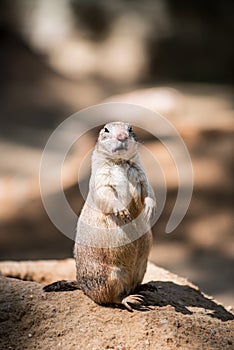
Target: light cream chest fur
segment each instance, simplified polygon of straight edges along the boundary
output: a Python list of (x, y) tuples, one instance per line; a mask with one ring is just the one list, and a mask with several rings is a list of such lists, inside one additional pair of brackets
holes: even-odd
[(140, 180), (139, 175), (136, 169), (132, 166), (127, 163), (123, 164), (120, 164), (122, 165), (117, 164), (110, 167), (109, 172), (110, 185), (116, 192), (118, 196), (119, 200), (121, 200), (123, 204), (128, 205), (132, 198), (134, 198), (139, 197), (141, 193), (140, 188)]

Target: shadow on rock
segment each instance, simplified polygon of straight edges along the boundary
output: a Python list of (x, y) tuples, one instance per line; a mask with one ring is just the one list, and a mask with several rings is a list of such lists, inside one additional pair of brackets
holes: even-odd
[(223, 321), (234, 320), (234, 315), (227, 311), (223, 306), (218, 304), (214, 301), (205, 296), (198, 290), (189, 286), (179, 285), (173, 282), (162, 282), (164, 281), (156, 282), (152, 281), (147, 283), (140, 286), (137, 292), (145, 297), (145, 305), (150, 306), (165, 306), (170, 305), (174, 307), (175, 311), (184, 314), (191, 315), (194, 313), (188, 308), (199, 308), (204, 309), (201, 311), (211, 317), (219, 319)]

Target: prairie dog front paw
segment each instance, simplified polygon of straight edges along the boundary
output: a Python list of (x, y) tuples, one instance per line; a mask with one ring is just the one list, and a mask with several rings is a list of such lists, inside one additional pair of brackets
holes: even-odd
[(132, 220), (130, 213), (128, 209), (124, 207), (123, 206), (120, 202), (116, 202), (114, 207), (113, 210), (113, 214), (117, 217), (119, 218), (126, 223), (127, 222)]
[(146, 197), (144, 201), (145, 206), (144, 209), (144, 213), (147, 221), (148, 221), (155, 215), (156, 211), (156, 202), (153, 198), (149, 197)]

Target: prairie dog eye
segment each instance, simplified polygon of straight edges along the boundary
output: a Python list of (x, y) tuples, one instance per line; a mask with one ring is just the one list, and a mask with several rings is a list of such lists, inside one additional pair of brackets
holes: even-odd
[(107, 133), (109, 133), (108, 127), (107, 129), (105, 126), (104, 131)]
[(131, 132), (129, 133), (133, 132), (132, 127), (133, 126), (129, 126), (128, 128), (128, 132)]

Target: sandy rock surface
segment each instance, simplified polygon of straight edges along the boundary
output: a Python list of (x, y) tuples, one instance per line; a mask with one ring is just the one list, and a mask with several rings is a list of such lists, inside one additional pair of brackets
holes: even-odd
[(148, 269), (144, 282), (152, 281), (153, 285), (157, 287), (157, 292), (153, 293), (148, 301), (150, 308), (144, 312), (136, 310), (132, 313), (120, 308), (98, 306), (94, 303), (80, 291), (53, 293), (43, 293), (41, 282), (45, 283), (64, 278), (70, 279), (74, 277), (74, 262), (71, 258), (63, 261), (7, 262), (0, 263), (0, 332), (0, 349), (117, 349), (211, 349), (233, 349), (234, 343), (233, 331), (234, 327), (232, 310), (227, 310), (221, 305), (200, 292), (198, 288), (184, 279), (152, 264), (148, 264)]

